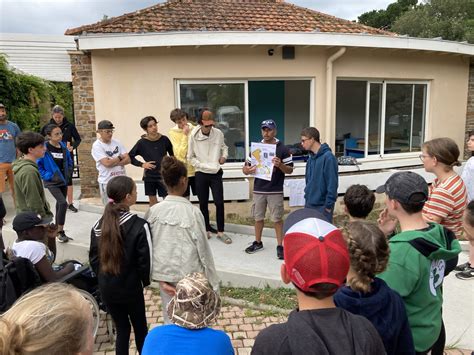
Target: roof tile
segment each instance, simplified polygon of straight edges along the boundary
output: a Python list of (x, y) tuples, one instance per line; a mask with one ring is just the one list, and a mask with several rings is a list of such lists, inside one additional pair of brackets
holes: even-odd
[(298, 32), (310, 32), (314, 31), (323, 32), (352, 33), (362, 33), (382, 35), (394, 35), (393, 33), (377, 29), (288, 3), (280, 0), (169, 0), (165, 3), (162, 3), (140, 10), (93, 24), (66, 30), (66, 35), (79, 35), (87, 33), (143, 33), (190, 31), (254, 31), (263, 29), (267, 31)]

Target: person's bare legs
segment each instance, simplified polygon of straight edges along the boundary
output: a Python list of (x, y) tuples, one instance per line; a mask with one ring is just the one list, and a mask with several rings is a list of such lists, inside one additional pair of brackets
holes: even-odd
[(255, 237), (256, 241), (260, 243), (261, 242), (264, 225), (264, 220), (260, 220), (262, 221), (255, 221)]
[(149, 206), (151, 207), (159, 202), (158, 201), (158, 200), (156, 195), (152, 196), (148, 196), (149, 198)]
[(68, 205), (74, 204), (73, 203), (73, 187), (72, 185), (67, 187), (67, 199)]
[(282, 245), (283, 235), (283, 221), (277, 221), (279, 222), (274, 222), (274, 227), (276, 235), (278, 245)]

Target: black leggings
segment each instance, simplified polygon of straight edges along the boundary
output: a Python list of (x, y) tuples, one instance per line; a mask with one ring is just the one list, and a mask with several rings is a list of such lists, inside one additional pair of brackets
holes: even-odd
[(219, 170), (216, 174), (209, 174), (200, 172), (196, 172), (195, 177), (196, 193), (198, 197), (200, 209), (204, 217), (207, 231), (210, 231), (209, 214), (208, 206), (209, 200), (209, 188), (211, 189), (214, 202), (216, 209), (216, 215), (217, 229), (220, 233), (224, 231), (224, 210), (223, 187), (223, 183), (222, 179), (223, 171)]
[(57, 225), (64, 226), (68, 204), (66, 199), (67, 193), (67, 186), (62, 186), (58, 187), (47, 187), (50, 192), (56, 200), (56, 207), (55, 220)]
[(4, 244), (2, 234), (3, 220), (6, 215), (6, 209), (2, 198), (0, 193), (0, 249), (3, 250), (4, 248)]
[(143, 294), (132, 302), (128, 303), (106, 303), (107, 309), (115, 323), (116, 329), (116, 355), (129, 355), (129, 345), (131, 329), (131, 324), (134, 330), (136, 347), (139, 353), (141, 353), (146, 336), (148, 332), (145, 310), (145, 303)]

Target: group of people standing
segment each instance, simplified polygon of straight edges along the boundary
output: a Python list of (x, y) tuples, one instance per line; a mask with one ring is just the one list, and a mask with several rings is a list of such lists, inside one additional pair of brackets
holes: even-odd
[[(459, 164), (459, 147), (449, 138), (434, 139), (423, 144), (420, 158), (426, 171), (435, 175), (436, 179), (430, 187), (421, 176), (412, 172), (395, 173), (376, 191), (385, 194), (385, 208), (380, 214), (377, 224), (364, 221), (374, 204), (373, 192), (361, 185), (348, 188), (344, 201), (351, 222), (344, 228), (338, 228), (331, 223), (338, 189), (338, 162), (327, 144), (321, 143), (319, 131), (311, 126), (301, 132), (301, 147), (310, 152), (306, 169), (305, 208), (291, 213), (283, 224), (283, 184), (285, 175), (293, 172), (292, 158), (288, 150), (277, 138), (277, 125), (272, 119), (261, 122), (262, 143), (276, 145), (271, 181), (255, 179), (252, 210), (256, 239), (245, 251), (253, 254), (263, 248), (261, 238), (265, 214), (268, 207), (278, 238), (277, 257), (284, 260), (281, 269), (282, 281), (296, 286), (299, 309), (291, 313), (287, 323), (270, 327), (259, 334), (252, 350), (254, 354), (303, 353), (308, 349), (337, 353), (377, 354), (382, 353), (441, 354), (446, 342), (442, 314), (442, 280), (453, 269), (460, 280), (474, 279), (474, 202), (469, 202), (474, 195), (472, 177), (474, 160), (469, 160), (461, 177), (452, 169)], [(165, 324), (174, 323), (189, 329), (204, 329), (217, 317), (219, 305), (216, 298), (219, 283), (208, 239), (214, 234), (225, 244), (233, 243), (224, 231), (223, 172), (221, 167), (228, 157), (223, 133), (214, 126), (212, 111), (202, 110), (196, 127), (188, 122), (185, 111), (174, 109), (169, 116), (175, 124), (167, 137), (159, 133), (156, 118), (148, 115), (139, 122), (145, 133), (129, 152), (113, 136), (114, 124), (106, 120), (98, 123), (97, 132), (99, 136), (92, 148), (92, 155), (96, 162), (100, 192), (105, 206), (103, 215), (92, 228), (89, 257), (92, 268), (98, 276), (101, 295), (117, 327), (116, 354), (128, 354), (131, 327), (133, 327), (138, 351), (150, 351), (152, 345), (146, 346), (147, 327), (143, 289), (153, 280), (159, 283)], [(57, 200), (56, 219), (60, 239), (63, 234), (64, 216), (68, 207), (67, 191), (72, 169), (71, 144), (64, 143), (64, 129), (56, 122), (45, 126), (46, 142), (42, 135), (31, 132), (16, 133), (16, 148), (24, 157), (13, 162), (15, 201), (18, 213), (14, 227), (19, 236), (15, 249), (19, 256), (27, 257), (32, 248), (23, 248), (25, 241), (45, 242), (53, 261), (56, 249), (53, 231), (44, 229), (52, 214), (45, 198), (42, 181)], [(131, 163), (144, 169), (143, 179), (151, 207), (143, 219), (130, 211), (137, 198), (137, 187), (132, 178), (126, 176), (124, 166)], [(179, 310), (179, 300), (202, 296), (205, 289), (203, 300), (214, 300), (208, 310), (209, 321), (187, 318), (192, 307), (200, 307), (195, 301), (187, 310)], [(154, 333), (161, 337), (202, 344), (178, 327)], [(457, 240), (464, 233), (470, 241), (470, 258), (467, 263), (456, 265), (460, 247)], [(219, 333), (210, 332), (205, 342), (231, 353), (230, 340)], [(216, 206), (216, 231), (209, 223), (209, 188)], [(379, 314), (372, 313), (370, 308), (387, 300), (392, 300)], [(254, 174), (256, 169), (248, 159), (241, 170), (248, 175)], [(196, 192), (199, 200), (199, 209), (189, 202), (190, 191)], [(470, 132), (468, 147), (474, 152), (474, 132)], [(35, 267), (42, 268), (45, 258), (36, 258)], [(0, 131), (5, 108), (0, 105)], [(150, 345), (160, 341), (151, 336)], [(157, 204), (157, 195), (165, 199)], [(198, 296), (190, 291), (198, 289)]]

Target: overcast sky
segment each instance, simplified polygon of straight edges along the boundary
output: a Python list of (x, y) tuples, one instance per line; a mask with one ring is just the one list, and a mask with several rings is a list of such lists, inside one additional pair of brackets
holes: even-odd
[[(153, 5), (164, 0), (0, 0), (0, 33), (64, 34), (66, 29), (96, 22), (102, 19), (105, 14), (110, 17), (120, 15)], [(375, 9), (385, 9), (387, 5), (396, 0), (371, 0), (367, 1), (355, 0), (286, 0), (297, 5), (313, 9), (345, 19), (354, 20), (361, 14), (367, 11)]]

